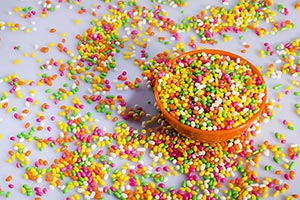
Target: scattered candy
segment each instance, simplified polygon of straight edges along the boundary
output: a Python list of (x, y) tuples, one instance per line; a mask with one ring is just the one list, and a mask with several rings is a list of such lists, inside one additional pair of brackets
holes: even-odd
[[(294, 9), (299, 11), (300, 3), (295, 1), (292, 8), (287, 4), (275, 4), (270, 0), (242, 0), (233, 3), (228, 0), (216, 2), (219, 6), (209, 5), (197, 7), (193, 15), (186, 17), (186, 12), (192, 2), (177, 0), (151, 0), (146, 3), (138, 0), (116, 1), (107, 0), (89, 5), (80, 0), (73, 1), (59, 0), (40, 0), (35, 3), (22, 1), (5, 12), (10, 20), (0, 21), (0, 31), (4, 32), (0, 45), (7, 43), (6, 38), (11, 34), (30, 35), (43, 30), (38, 24), (48, 20), (60, 9), (65, 12), (71, 26), (78, 28), (85, 25), (86, 30), (79, 30), (74, 36), (55, 23), (46, 24), (45, 38), (59, 37), (52, 41), (32, 41), (31, 49), (20, 40), (11, 42), (8, 49), (12, 55), (9, 61), (13, 66), (2, 66), (15, 72), (0, 75), (0, 126), (13, 119), (13, 127), (1, 131), (0, 141), (11, 148), (4, 151), (6, 162), (1, 162), (0, 166), (6, 165), (23, 174), (23, 178), (4, 171), (1, 183), (0, 194), (1, 198), (28, 198), (38, 200), (52, 198), (49, 190), (55, 190), (56, 195), (69, 200), (86, 199), (248, 199), (275, 198), (297, 199), (300, 195), (293, 185), (298, 180), (300, 147), (290, 139), (290, 134), (296, 134), (299, 129), (299, 120), (281, 119), (275, 114), (278, 108), (285, 108), (284, 102), (291, 99), (294, 117), (300, 116), (299, 89), (300, 64), (299, 59), (300, 39), (294, 38), (287, 40), (280, 34), (297, 28), (289, 17)], [(232, 128), (243, 122), (257, 111), (265, 87), (251, 72), (243, 62), (220, 56), (202, 55), (196, 57), (180, 57), (177, 65), (169, 65), (170, 61), (184, 52), (201, 48), (207, 45), (218, 48), (217, 44), (231, 45), (237, 38), (242, 45), (238, 51), (246, 56), (254, 52), (256, 56), (271, 62), (265, 67), (259, 66), (267, 81), (272, 81), (270, 98), (259, 119), (239, 137), (220, 143), (210, 144), (197, 142), (179, 135), (155, 108), (153, 100), (148, 98), (152, 92), (155, 80), (159, 77), (166, 109), (182, 119), (183, 123), (203, 129), (215, 130)], [(245, 33), (261, 38), (282, 37), (284, 42), (279, 44), (271, 40), (254, 47)], [(270, 122), (282, 126), (284, 131), (263, 130), (264, 140), (256, 140), (264, 123)], [(25, 79), (22, 73), (15, 74), (19, 67), (27, 67), (32, 79)], [(207, 64), (189, 74), (186, 68), (203, 63)], [(165, 84), (174, 77), (180, 81), (175, 85)], [(142, 97), (128, 98), (129, 91)], [(132, 70), (140, 70), (141, 76), (133, 76)], [(29, 64), (23, 61), (32, 59), (36, 64)], [(280, 79), (287, 76), (290, 85)], [(171, 13), (179, 13), (176, 19)], [(155, 48), (155, 55), (152, 54), (151, 48)], [(189, 106), (188, 112), (181, 110)], [(70, 18), (68, 12), (76, 15)], [(30, 67), (35, 67), (32, 75)], [(169, 74), (168, 80), (162, 77)], [(143, 92), (148, 92), (146, 97)]]

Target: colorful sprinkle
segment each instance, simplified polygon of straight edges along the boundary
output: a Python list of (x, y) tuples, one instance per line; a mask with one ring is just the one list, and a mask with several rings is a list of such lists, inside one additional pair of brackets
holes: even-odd
[[(299, 130), (300, 105), (299, 100), (300, 52), (300, 40), (297, 36), (297, 12), (300, 8), (300, 2), (278, 3), (271, 0), (245, 0), (233, 1), (225, 0), (210, 2), (175, 0), (124, 1), (40, 0), (2, 4), (4, 13), (0, 23), (1, 72), (0, 77), (0, 141), (4, 151), (0, 165), (2, 173), (0, 193), (1, 198), (36, 200), (62, 198), (69, 200), (92, 199), (250, 199), (274, 198), (291, 200), (300, 198), (298, 189), (300, 148), (295, 139)], [(238, 137), (224, 142), (208, 144), (195, 141), (178, 134), (157, 110), (153, 95), (154, 83), (159, 78), (165, 108), (187, 124), (205, 129), (226, 129), (243, 123), (257, 111), (265, 86), (268, 90), (268, 101), (259, 118), (244, 132)], [(220, 56), (200, 55), (196, 58), (180, 56), (185, 52), (205, 48), (222, 49), (242, 54), (254, 63), (264, 76), (267, 85), (261, 84), (243, 62)], [(170, 61), (177, 57), (178, 65), (170, 65)], [(177, 84), (166, 84), (176, 79)], [(189, 74), (189, 68), (195, 69)]]

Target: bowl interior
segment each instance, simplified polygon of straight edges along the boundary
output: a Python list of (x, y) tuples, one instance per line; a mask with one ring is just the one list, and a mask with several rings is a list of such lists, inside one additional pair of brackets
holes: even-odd
[[(224, 141), (235, 137), (239, 135), (248, 129), (259, 116), (265, 107), (266, 102), (267, 98), (267, 89), (263, 90), (265, 94), (260, 105), (260, 110), (256, 113), (244, 123), (236, 127), (231, 128), (226, 130), (203, 130), (196, 128), (192, 127), (182, 123), (174, 117), (168, 113), (162, 104), (160, 100), (159, 93), (157, 90), (158, 82), (158, 77), (155, 82), (154, 89), (154, 94), (156, 101), (157, 105), (166, 119), (173, 128), (180, 133), (190, 138), (198, 141), (212, 143)], [(226, 51), (211, 49), (205, 49), (201, 50), (197, 50), (184, 53), (182, 55), (191, 55), (199, 53), (213, 54), (217, 54), (225, 56), (229, 56), (230, 58), (234, 60), (238, 58), (246, 62), (250, 67), (253, 73), (256, 74), (262, 83), (265, 84), (265, 82), (260, 72), (253, 64), (241, 57), (235, 54)], [(174, 64), (179, 57), (174, 58), (176, 59), (170, 60), (171, 64)]]

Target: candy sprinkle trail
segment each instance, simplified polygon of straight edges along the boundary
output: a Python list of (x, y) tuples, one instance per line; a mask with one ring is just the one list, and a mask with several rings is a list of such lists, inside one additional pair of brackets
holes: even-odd
[[(0, 162), (0, 199), (63, 199), (68, 200), (91, 199), (198, 199), (202, 200), (249, 199), (299, 199), (299, 182), (300, 146), (297, 138), (300, 128), (300, 69), (299, 52), (300, 46), (298, 18), (300, 6), (298, 1), (246, 0), (235, 1), (221, 0), (212, 2), (175, 0), (80, 1), (58, 0), (21, 1), (14, 0), (1, 3), (0, 38), (0, 149), (3, 153)], [(257, 111), (264, 89), (268, 89), (268, 101), (260, 117), (239, 137), (220, 143), (203, 143), (181, 136), (170, 126), (156, 106), (153, 91), (154, 84), (158, 78), (160, 83), (165, 109), (181, 117), (182, 122), (197, 128), (213, 130), (228, 129), (242, 123)], [(255, 77), (251, 77), (246, 65), (237, 60), (228, 66), (221, 62), (208, 69), (201, 69), (189, 75), (185, 72), (184, 64), (199, 64), (182, 57), (188, 62), (170, 66), (170, 61), (185, 52), (204, 48), (221, 49), (242, 55), (259, 69), (267, 84), (263, 84)], [(191, 87), (182, 93), (206, 106), (202, 110), (194, 107), (193, 102), (182, 102), (183, 97), (174, 104), (167, 96), (177, 96), (176, 91), (187, 85)], [(226, 104), (219, 101), (231, 90), (242, 95), (239, 100), (228, 97)], [(169, 85), (168, 80), (163, 78), (163, 73), (178, 77), (178, 85)], [(194, 109), (182, 115), (181, 105), (187, 104)], [(212, 79), (219, 81), (219, 87), (210, 84)], [(218, 123), (212, 124), (210, 117), (217, 117)], [(220, 113), (214, 115), (214, 109), (221, 109)], [(200, 110), (200, 114), (194, 116), (190, 114)], [(197, 81), (201, 83), (192, 85)]]

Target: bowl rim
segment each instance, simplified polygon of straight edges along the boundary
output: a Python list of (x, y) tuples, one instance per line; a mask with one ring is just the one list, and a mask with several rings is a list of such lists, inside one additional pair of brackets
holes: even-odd
[[(200, 134), (196, 137), (203, 135), (211, 137), (211, 136), (216, 137), (222, 137), (226, 134), (233, 134), (236, 132), (235, 136), (246, 130), (246, 128), (250, 127), (253, 123), (261, 114), (265, 107), (267, 100), (267, 87), (265, 87), (264, 92), (264, 96), (261, 103), (259, 108), (261, 109), (256, 113), (244, 123), (237, 126), (233, 128), (220, 130), (202, 130), (198, 128), (194, 128), (188, 125), (182, 123), (167, 112), (161, 103), (157, 89), (158, 83), (159, 78), (156, 78), (154, 86), (154, 94), (157, 105), (163, 115), (172, 127), (176, 130), (185, 135), (187, 135), (181, 131), (176, 129), (176, 127), (180, 127), (185, 130), (191, 132), (189, 133), (193, 133)], [(261, 73), (251, 62), (240, 56), (236, 54), (227, 51), (216, 49), (201, 49), (199, 50), (195, 50), (184, 52), (178, 56), (174, 57), (174, 58), (168, 62), (172, 64), (183, 55), (192, 55), (197, 53), (216, 54), (225, 56), (229, 56), (230, 58), (235, 60), (238, 58), (243, 61), (250, 65), (249, 66), (254, 74), (257, 74), (258, 78), (262, 81), (263, 84), (267, 84), (266, 83)]]

